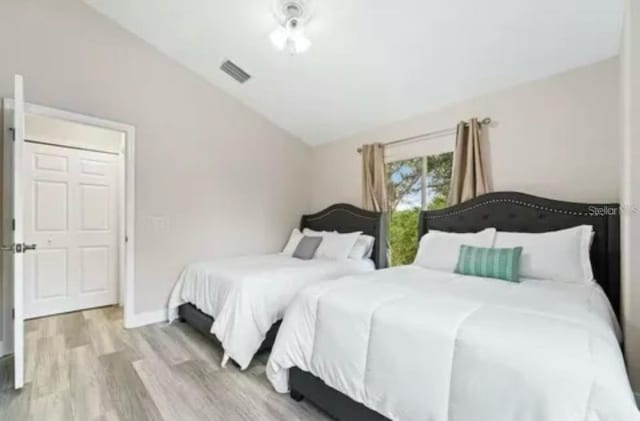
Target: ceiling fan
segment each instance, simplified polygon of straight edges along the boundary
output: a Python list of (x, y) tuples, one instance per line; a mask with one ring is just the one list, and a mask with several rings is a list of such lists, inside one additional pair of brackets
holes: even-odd
[(311, 42), (305, 33), (305, 26), (311, 16), (308, 9), (308, 2), (301, 0), (277, 0), (274, 9), (274, 13), (280, 25), (271, 33), (270, 38), (272, 42), (279, 50), (288, 52), (293, 55), (305, 52), (311, 47)]

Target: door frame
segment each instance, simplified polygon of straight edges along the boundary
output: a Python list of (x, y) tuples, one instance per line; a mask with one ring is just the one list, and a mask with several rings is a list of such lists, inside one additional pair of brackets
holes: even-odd
[[(35, 104), (25, 103), (25, 113), (64, 120), (121, 132), (125, 135), (125, 144), (123, 157), (124, 163), (124, 178), (119, 171), (119, 190), (120, 200), (118, 212), (119, 225), (118, 244), (118, 291), (119, 302), (124, 306), (124, 327), (132, 327), (134, 323), (134, 312), (135, 240), (135, 126), (73, 112)], [(13, 349), (12, 336), (5, 333), (12, 332), (11, 299), (8, 293), (10, 289), (10, 277), (5, 266), (2, 275), (2, 295), (4, 303), (2, 307), (3, 339), (0, 343), (0, 356)], [(8, 146), (12, 140), (11, 124), (11, 118), (13, 107), (13, 100), (9, 98), (3, 98), (3, 121), (4, 125), (3, 148), (3, 154), (8, 152)], [(7, 185), (11, 168), (4, 168), (3, 187), (3, 215), (9, 215), (8, 203), (4, 196), (8, 194)], [(7, 221), (3, 221), (3, 228), (11, 225)], [(3, 231), (3, 240), (7, 239), (8, 233)], [(124, 297), (124, 302), (120, 301), (120, 297)]]

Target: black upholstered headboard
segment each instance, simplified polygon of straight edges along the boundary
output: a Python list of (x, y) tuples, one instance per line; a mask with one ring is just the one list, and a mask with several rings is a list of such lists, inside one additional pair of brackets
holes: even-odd
[(591, 204), (567, 202), (543, 198), (517, 192), (497, 192), (484, 195), (455, 206), (440, 210), (420, 212), (420, 238), (430, 229), (451, 232), (471, 232), (493, 227), (500, 231), (523, 232), (536, 233), (563, 229), (581, 225), (592, 225), (595, 233), (594, 240), (591, 249), (591, 262), (595, 278), (606, 293), (617, 315), (620, 316), (620, 213), (618, 204)]
[(376, 239), (373, 250), (372, 259), (378, 269), (387, 267), (387, 262), (386, 219), (383, 213), (373, 212), (362, 209), (349, 204), (334, 204), (323, 210), (316, 213), (302, 216), (300, 225), (301, 229), (306, 228), (318, 231), (336, 231), (344, 233), (360, 231), (364, 234), (372, 236)]

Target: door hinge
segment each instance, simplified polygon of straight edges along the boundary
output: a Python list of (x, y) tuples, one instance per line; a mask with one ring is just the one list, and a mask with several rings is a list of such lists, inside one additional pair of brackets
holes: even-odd
[(9, 128), (10, 133), (11, 131), (12, 140), (15, 141), (15, 129), (13, 128)]
[(12, 308), (12, 313), (11, 311), (12, 319), (16, 320), (15, 319), (15, 308)]
[(12, 219), (12, 231), (15, 231), (16, 222), (15, 219)]

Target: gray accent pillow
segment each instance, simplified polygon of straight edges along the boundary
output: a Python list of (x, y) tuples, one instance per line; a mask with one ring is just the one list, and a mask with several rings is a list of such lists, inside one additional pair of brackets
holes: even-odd
[(316, 252), (319, 246), (322, 241), (322, 237), (308, 236), (304, 236), (299, 242), (292, 256), (303, 260), (308, 260), (312, 259)]

